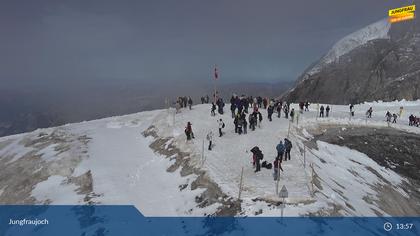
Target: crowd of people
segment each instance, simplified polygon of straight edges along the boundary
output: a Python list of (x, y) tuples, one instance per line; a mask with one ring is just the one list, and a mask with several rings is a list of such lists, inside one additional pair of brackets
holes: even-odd
[[(274, 99), (264, 98), (260, 96), (256, 97), (241, 95), (242, 96), (232, 95), (230, 102), (230, 112), (234, 127), (234, 133), (240, 135), (248, 134), (248, 130), (253, 131), (262, 127), (263, 116), (259, 109), (265, 109), (267, 112), (267, 118), (268, 122), (272, 122), (274, 113), (277, 113), (278, 118), (283, 117), (293, 122), (296, 114), (294, 108), (290, 108), (290, 103)], [(274, 169), (273, 174), (274, 181), (279, 177), (279, 171), (283, 171), (282, 164), (283, 161), (291, 160), (291, 156), (292, 142), (286, 138), (279, 142), (276, 146), (277, 155), (272, 162), (263, 161), (264, 157), (262, 150), (256, 145), (250, 150), (252, 154), (252, 164), (255, 172), (260, 172), (262, 167), (268, 169)], [(224, 108), (225, 104), (223, 100), (215, 94), (211, 103), (211, 116), (217, 116), (216, 112), (221, 115), (224, 114)], [(184, 108), (188, 107), (190, 110), (193, 103), (191, 97), (179, 97), (177, 100), (177, 106)], [(330, 116), (332, 109), (331, 105), (319, 105), (318, 103), (317, 108), (321, 118)], [(400, 111), (398, 114), (387, 111), (385, 116), (387, 122), (393, 123), (397, 123), (397, 119), (403, 114), (403, 107), (400, 107)], [(209, 131), (206, 136), (208, 143), (208, 150), (211, 151), (214, 145), (214, 136), (213, 131)], [(219, 138), (224, 135), (225, 123), (220, 117), (217, 121)], [(185, 133), (188, 140), (194, 139), (194, 134), (192, 130), (192, 125), (189, 121), (185, 129)], [(420, 119), (412, 114), (409, 116), (409, 126), (420, 126)], [(299, 102), (299, 113), (301, 113), (309, 111), (310, 102)], [(366, 118), (372, 118), (374, 108), (370, 107), (366, 112)], [(355, 109), (353, 104), (349, 104), (350, 117), (355, 116)], [(201, 98), (201, 104), (206, 104), (210, 103), (208, 95)]]
[[(241, 135), (247, 134), (249, 130), (254, 131), (258, 128), (262, 127), (263, 116), (259, 109), (263, 109), (267, 110), (267, 121), (272, 122), (274, 113), (276, 112), (278, 118), (281, 118), (283, 113), (284, 118), (289, 119), (293, 121), (295, 114), (294, 108), (290, 108), (290, 103), (280, 101), (274, 99), (264, 98), (260, 96), (256, 97), (242, 95), (242, 96), (233, 95), (230, 100), (230, 109), (234, 127), (234, 133)], [(284, 171), (280, 164), (284, 161), (290, 160), (290, 153), (292, 148), (292, 144), (290, 140), (286, 138), (276, 146), (277, 154), (272, 163), (263, 160), (263, 153), (257, 145), (251, 149), (252, 154), (252, 164), (255, 172), (261, 171), (261, 167), (268, 169), (274, 168), (273, 176), (276, 181), (279, 170)], [(213, 102), (211, 102), (211, 116), (216, 116), (216, 110), (218, 114), (224, 114), (224, 108), (225, 104), (222, 98), (218, 97), (217, 94), (213, 96)], [(187, 122), (187, 126), (185, 128), (185, 134), (187, 138), (187, 141), (194, 139), (194, 135), (191, 122)], [(188, 106), (191, 99), (191, 105), (193, 100), (189, 97), (179, 97), (177, 101), (180, 108), (184, 108)], [(208, 150), (211, 151), (214, 146), (214, 141), (215, 135), (211, 129), (206, 136), (208, 143)], [(217, 121), (219, 138), (224, 135), (225, 123), (220, 117)], [(203, 105), (210, 102), (208, 95), (200, 98)], [(309, 111), (309, 103), (305, 102), (301, 108), (301, 112), (305, 111)]]

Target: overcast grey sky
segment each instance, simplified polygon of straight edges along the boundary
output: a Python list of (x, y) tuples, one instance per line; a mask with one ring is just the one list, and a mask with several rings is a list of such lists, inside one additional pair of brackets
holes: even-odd
[(388, 8), (401, 6), (410, 1), (390, 0), (239, 0), (160, 0), (111, 1), (103, 0), (36, 1), (2, 0), (0, 11), (0, 80), (5, 88), (11, 83), (22, 84), (32, 81), (39, 86), (52, 82), (65, 84), (65, 81), (117, 81), (133, 80), (171, 83), (181, 80), (208, 80), (212, 77), (212, 66), (217, 63), (222, 81), (277, 81), (294, 79), (310, 64), (325, 53), (335, 41), (357, 29), (386, 17)]

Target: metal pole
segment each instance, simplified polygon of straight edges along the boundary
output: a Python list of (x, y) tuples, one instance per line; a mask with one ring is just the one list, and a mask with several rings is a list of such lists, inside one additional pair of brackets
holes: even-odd
[(205, 145), (205, 141), (203, 138), (202, 145), (202, 164), (201, 164), (203, 167), (204, 163), (204, 145), (205, 147), (204, 143)]
[(314, 190), (314, 171), (313, 162), (311, 165), (311, 180), (312, 194), (313, 196)]
[(291, 121), (289, 119), (289, 124), (287, 137), (289, 138), (290, 131)]
[(242, 199), (241, 198), (242, 186), (243, 177), (243, 173), (244, 167), (242, 167), (241, 172), (240, 180), (239, 189), (238, 200)]
[(279, 188), (280, 174), (280, 167), (279, 165), (281, 164), (278, 164), (277, 170), (277, 174), (276, 189), (276, 196), (278, 196), (279, 192)]
[(304, 169), (306, 169), (306, 145), (304, 145)]

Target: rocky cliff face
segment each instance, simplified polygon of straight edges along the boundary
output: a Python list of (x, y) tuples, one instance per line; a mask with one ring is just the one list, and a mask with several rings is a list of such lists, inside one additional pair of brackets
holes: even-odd
[(342, 39), (318, 62), (309, 67), (298, 79), (294, 88), (284, 95), (283, 99), (293, 102), (307, 101), (326, 103), (345, 104), (376, 100), (388, 101), (398, 99), (405, 99), (409, 100), (420, 99), (420, 23), (418, 18), (410, 21), (397, 23), (390, 25), (384, 20), (373, 24)]

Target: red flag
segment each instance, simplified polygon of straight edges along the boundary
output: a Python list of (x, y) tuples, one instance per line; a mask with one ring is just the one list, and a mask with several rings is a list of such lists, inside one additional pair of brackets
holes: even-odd
[(214, 79), (217, 80), (218, 78), (218, 74), (217, 67), (215, 67), (214, 72)]

